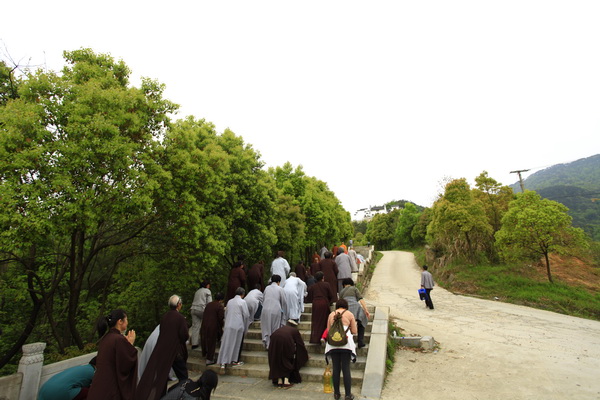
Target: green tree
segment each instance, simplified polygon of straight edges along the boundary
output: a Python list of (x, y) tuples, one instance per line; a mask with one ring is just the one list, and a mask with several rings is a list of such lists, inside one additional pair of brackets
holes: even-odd
[(375, 246), (380, 250), (389, 250), (393, 248), (394, 241), (398, 218), (401, 211), (397, 209), (389, 213), (383, 214), (376, 214), (368, 224), (366, 236), (369, 242)]
[[(81, 326), (89, 326), (89, 319), (81, 318), (80, 296), (90, 288), (93, 270), (100, 268), (111, 270), (139, 250), (129, 246), (155, 219), (152, 212), (152, 191), (157, 187), (152, 172), (156, 167), (153, 156), (158, 137), (162, 135), (169, 122), (167, 115), (176, 109), (176, 105), (161, 98), (164, 87), (153, 81), (144, 79), (140, 88), (128, 87), (129, 68), (121, 61), (117, 62), (107, 55), (97, 54), (88, 49), (64, 53), (67, 64), (61, 73), (38, 71), (28, 75), (19, 86), (16, 98), (8, 100), (0, 110), (0, 157), (3, 161), (0, 167), (0, 203), (3, 211), (0, 215), (0, 247), (4, 260), (20, 270), (25, 278), (32, 303), (30, 321), (35, 321), (37, 312), (43, 307), (54, 331), (56, 342), (61, 346), (73, 343), (82, 348)], [(28, 325), (13, 348), (18, 350), (31, 331)], [(110, 252), (111, 247), (121, 247), (121, 252)], [(59, 330), (63, 317), (66, 329)], [(97, 264), (104, 256), (112, 258)], [(65, 290), (60, 298), (55, 298), (58, 292)]]
[(399, 212), (398, 220), (395, 233), (395, 243), (402, 248), (412, 248), (415, 244), (412, 234), (413, 229), (417, 225), (420, 215), (415, 204), (409, 202), (405, 202), (404, 207)]
[(434, 204), (432, 208), (432, 218), (428, 228), (428, 237), (434, 248), (441, 247), (447, 254), (455, 256), (465, 256), (474, 262), (477, 253), (486, 248), (492, 229), (487, 219), (483, 205), (474, 195), (465, 179), (461, 178), (451, 181), (446, 185), (445, 192)]
[(535, 192), (529, 190), (522, 193), (518, 193), (516, 199), (510, 203), (508, 210), (502, 219), (502, 227), (495, 235), (501, 253), (506, 259), (526, 257), (539, 261), (540, 256), (544, 258), (549, 281), (553, 283), (549, 254), (553, 252), (564, 253), (586, 246), (585, 236), (582, 230), (571, 226), (572, 219), (568, 214), (568, 209), (563, 205), (557, 202), (542, 198)]

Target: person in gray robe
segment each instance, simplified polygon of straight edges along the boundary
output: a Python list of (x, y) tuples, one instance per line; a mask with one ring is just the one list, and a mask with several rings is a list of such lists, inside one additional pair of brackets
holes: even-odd
[(352, 270), (350, 258), (347, 254), (344, 253), (344, 249), (340, 247), (338, 250), (337, 258), (336, 256), (335, 260), (338, 270), (337, 278), (338, 282), (338, 294), (344, 288), (342, 283), (344, 279), (352, 277)]
[(279, 275), (281, 279), (280, 287), (285, 287), (286, 278), (291, 270), (290, 266), (287, 260), (284, 258), (285, 252), (281, 251), (278, 251), (277, 256), (272, 262), (271, 267), (271, 275)]
[(266, 349), (268, 349), (271, 334), (278, 329), (285, 325), (285, 315), (287, 315), (287, 307), (285, 295), (283, 288), (280, 287), (281, 278), (278, 274), (271, 277), (271, 284), (265, 289), (264, 294), (263, 307), (261, 315), (261, 332), (263, 344), (264, 344)]
[(248, 323), (248, 327), (255, 320), (255, 316), (257, 312), (261, 306), (263, 302), (264, 296), (262, 292), (258, 288), (261, 285), (257, 284), (257, 288), (251, 290), (244, 298), (244, 300), (247, 304), (249, 313)]
[(192, 350), (200, 346), (200, 331), (204, 310), (208, 303), (212, 302), (212, 294), (210, 290), (211, 283), (207, 280), (205, 280), (201, 283), (201, 287), (195, 293), (193, 301), (190, 310), (192, 318), (191, 339)]
[(358, 347), (360, 348), (365, 347), (364, 339), (365, 329), (367, 326), (370, 315), (365, 302), (359, 290), (354, 286), (354, 282), (351, 278), (347, 278), (342, 281), (344, 287), (338, 297), (346, 300), (348, 304), (348, 310), (354, 315), (357, 322), (358, 340)]
[(287, 313), (286, 318), (288, 319), (288, 323), (297, 326), (302, 312), (304, 311), (304, 298), (307, 293), (307, 288), (305, 283), (292, 272), (286, 282), (286, 286), (283, 288), (286, 299), (287, 309)]
[(225, 368), (226, 364), (231, 364), (232, 366), (243, 365), (239, 358), (244, 335), (247, 330), (248, 326), (247, 322), (249, 318), (249, 313), (247, 304), (243, 299), (246, 290), (242, 288), (238, 288), (235, 292), (235, 297), (228, 302), (225, 312), (225, 320), (222, 339), (219, 353), (217, 363), (221, 365), (221, 374), (225, 374)]

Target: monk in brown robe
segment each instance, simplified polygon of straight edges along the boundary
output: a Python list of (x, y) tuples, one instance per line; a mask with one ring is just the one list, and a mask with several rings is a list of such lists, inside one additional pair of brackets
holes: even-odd
[(224, 296), (222, 293), (217, 293), (215, 297), (215, 301), (210, 302), (206, 307), (204, 312), (200, 335), (202, 354), (206, 361), (206, 365), (210, 365), (215, 364), (216, 360), (215, 356), (216, 344), (218, 340), (220, 340), (223, 333), (224, 317), (224, 308), (223, 304)]
[(127, 336), (123, 335), (128, 325), (127, 314), (122, 310), (118, 309), (113, 311), (99, 322), (97, 326), (98, 332), (101, 338), (96, 359), (96, 369), (87, 398), (93, 400), (103, 400), (107, 399), (128, 400), (133, 398), (137, 380), (137, 350), (133, 345), (135, 338), (135, 331), (130, 330)]
[(264, 291), (264, 287), (265, 288), (263, 275), (264, 269), (264, 262), (265, 261), (261, 260), (250, 268), (247, 273), (247, 279), (248, 291), (255, 289), (257, 284), (260, 285), (259, 291)]
[(295, 267), (295, 272), (297, 277), (299, 278), (304, 282), (306, 282), (307, 275), (307, 271), (305, 266), (303, 262), (301, 260)]
[[(269, 369), (269, 377), (272, 381), (273, 385), (287, 387), (292, 386), (293, 383), (301, 383), (302, 380), (299, 371), (301, 367), (305, 365), (308, 360), (308, 353), (300, 333), (297, 328), (289, 326), (283, 326), (272, 333), (270, 337), (270, 342), (268, 350)], [(285, 378), (290, 382), (285, 385)], [(282, 383), (278, 384), (281, 378)]]
[(338, 269), (337, 265), (335, 261), (332, 257), (332, 253), (328, 251), (325, 254), (325, 258), (321, 260), (315, 272), (322, 271), (324, 275), (324, 281), (330, 284), (333, 292), (335, 296), (334, 302), (337, 301), (337, 296), (338, 280), (337, 282)]
[(245, 288), (246, 280), (246, 274), (244, 270), (244, 266), (242, 261), (237, 261), (230, 270), (227, 289), (227, 293), (225, 299), (225, 304), (231, 299), (235, 296), (235, 291), (240, 287)]
[(187, 364), (187, 360), (188, 356), (186, 342), (189, 338), (187, 322), (185, 318), (179, 311), (182, 307), (182, 301), (179, 296), (173, 295), (169, 300), (169, 304), (170, 310), (161, 318), (160, 325), (160, 332), (157, 342), (142, 376), (138, 384), (135, 398), (138, 400), (156, 400), (161, 398), (166, 392), (169, 372), (172, 367), (179, 381), (188, 379)]
[(318, 344), (327, 325), (327, 321), (330, 311), (330, 306), (336, 297), (329, 284), (323, 281), (323, 272), (320, 271), (315, 274), (316, 283), (312, 285), (308, 288), (307, 302), (312, 302), (311, 327), (311, 334), (309, 343)]

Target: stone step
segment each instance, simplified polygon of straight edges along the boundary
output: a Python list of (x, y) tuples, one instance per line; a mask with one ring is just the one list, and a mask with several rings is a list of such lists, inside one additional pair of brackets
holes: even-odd
[[(259, 325), (258, 328), (251, 328), (245, 333), (245, 338), (252, 339), (262, 339), (262, 335), (261, 330)], [(305, 343), (308, 343), (310, 339), (311, 333), (310, 329), (306, 330), (302, 329), (299, 329), (301, 336)], [(370, 343), (371, 332), (369, 331), (365, 332), (364, 339), (365, 343)]]
[[(268, 379), (269, 369), (267, 364), (245, 364), (244, 365), (233, 367), (228, 365), (225, 369), (225, 374), (230, 375), (257, 378), (264, 379)], [(323, 373), (325, 369), (324, 365), (323, 367), (305, 367), (301, 368), (300, 372), (303, 382), (322, 382)], [(195, 372), (202, 371), (209, 369), (214, 371), (218, 374), (222, 373), (219, 365), (215, 364), (210, 366), (206, 366), (199, 364), (191, 363), (188, 360), (188, 367), (190, 370)], [(352, 386), (361, 385), (364, 377), (364, 371), (360, 369), (351, 369), (352, 381)]]
[[(242, 361), (247, 364), (268, 366), (268, 353), (265, 351), (242, 351), (241, 360)], [(313, 353), (309, 354), (309, 359), (305, 367), (325, 368), (326, 364), (325, 357), (322, 353)], [(188, 359), (188, 367), (194, 370), (198, 370), (205, 366), (205, 360), (201, 358), (200, 354), (196, 355), (191, 353)], [(364, 370), (366, 363), (366, 356), (357, 356), (357, 359), (355, 363), (351, 363), (351, 369), (357, 369)]]

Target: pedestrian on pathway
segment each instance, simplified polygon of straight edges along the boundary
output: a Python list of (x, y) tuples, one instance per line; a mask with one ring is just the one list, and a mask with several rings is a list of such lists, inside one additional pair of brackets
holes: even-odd
[(308, 343), (319, 344), (322, 335), (327, 326), (327, 322), (330, 311), (330, 304), (332, 304), (335, 298), (335, 294), (332, 290), (330, 285), (323, 281), (324, 274), (321, 270), (315, 274), (316, 283), (308, 288), (307, 302), (312, 302), (311, 325), (311, 335)]
[(235, 297), (228, 302), (225, 313), (225, 321), (221, 345), (217, 361), (221, 366), (220, 373), (224, 374), (226, 365), (238, 366), (244, 364), (240, 357), (244, 335), (248, 327), (249, 313), (247, 304), (243, 299), (246, 290), (240, 287), (235, 292)]
[(365, 347), (364, 339), (365, 329), (367, 326), (370, 315), (365, 302), (358, 288), (354, 285), (354, 281), (350, 278), (347, 278), (342, 281), (344, 287), (340, 293), (339, 297), (347, 300), (350, 312), (354, 315), (357, 322), (358, 334), (358, 347), (360, 348)]
[(243, 261), (236, 261), (233, 265), (230, 271), (228, 280), (227, 291), (225, 299), (225, 306), (227, 306), (228, 301), (235, 296), (236, 289), (240, 287), (245, 288), (246, 282), (246, 274), (244, 270), (244, 266)]
[(284, 257), (285, 253), (284, 251), (278, 251), (276, 257), (272, 262), (271, 267), (271, 275), (279, 275), (281, 279), (280, 286), (283, 288), (285, 285), (286, 279), (291, 270), (290, 266), (288, 262)]
[(270, 341), (270, 335), (279, 328), (285, 325), (285, 315), (287, 315), (287, 307), (286, 298), (283, 289), (280, 285), (281, 279), (280, 275), (273, 275), (271, 278), (271, 284), (265, 289), (264, 294), (263, 307), (261, 315), (261, 338), (266, 349), (268, 349)]
[(298, 325), (301, 314), (304, 310), (304, 299), (307, 293), (307, 288), (305, 282), (298, 278), (294, 272), (291, 272), (286, 282), (286, 286), (283, 288), (286, 299), (288, 323), (295, 326)]
[(352, 268), (350, 258), (344, 251), (341, 246), (338, 250), (338, 256), (334, 259), (338, 269), (337, 280), (337, 292), (339, 293), (343, 288), (343, 280), (347, 278), (352, 278)]
[(255, 286), (259, 284), (259, 290), (263, 292), (265, 287), (263, 275), (264, 269), (264, 261), (260, 259), (260, 261), (253, 265), (247, 272), (247, 282), (248, 290), (250, 291), (257, 287)]
[(332, 258), (333, 254), (329, 251), (325, 253), (325, 258), (321, 260), (315, 272), (322, 271), (324, 275), (324, 281), (330, 285), (333, 292), (335, 296), (334, 301), (338, 300), (337, 299), (337, 282), (338, 268), (336, 263), (334, 259)]
[(348, 309), (348, 302), (344, 299), (339, 299), (336, 303), (336, 310), (331, 313), (328, 319), (327, 328), (329, 331), (337, 313), (341, 314), (342, 321), (347, 338), (347, 343), (343, 346), (333, 346), (327, 343), (325, 350), (326, 357), (331, 357), (333, 366), (332, 377), (334, 389), (334, 399), (337, 400), (341, 398), (340, 387), (340, 373), (343, 373), (343, 377), (345, 392), (345, 400), (353, 400), (354, 398), (351, 392), (351, 382), (350, 361), (356, 359), (356, 347), (352, 336), (357, 334), (357, 324), (353, 314)]
[(426, 306), (430, 309), (434, 309), (431, 297), (431, 292), (434, 286), (433, 278), (431, 274), (428, 270), (427, 264), (422, 266), (423, 271), (421, 274), (421, 287), (426, 290), (425, 297)]
[(138, 385), (135, 398), (139, 400), (151, 400), (160, 399), (166, 392), (169, 372), (172, 367), (175, 374), (180, 381), (188, 378), (187, 362), (188, 354), (186, 342), (189, 340), (189, 331), (187, 322), (185, 318), (180, 312), (183, 303), (181, 297), (177, 295), (172, 295), (169, 299), (168, 303), (170, 310), (162, 316), (160, 323), (160, 332), (154, 349)]
[(200, 346), (200, 331), (203, 315), (206, 305), (212, 301), (212, 294), (210, 290), (211, 283), (207, 280), (204, 280), (201, 284), (201, 286), (195, 293), (193, 301), (190, 309), (191, 311), (192, 322), (191, 335), (191, 348), (194, 349)]
[[(272, 333), (270, 345), (268, 350), (269, 372), (269, 379), (271, 379), (274, 386), (285, 387), (291, 387), (295, 383), (301, 383), (302, 379), (299, 370), (305, 365), (309, 358), (308, 353), (300, 333), (297, 328), (289, 326), (284, 326)], [(289, 382), (286, 384), (285, 379)], [(281, 380), (281, 385), (278, 381)]]
[(136, 335), (134, 330), (130, 330), (125, 336), (128, 324), (127, 315), (123, 309), (112, 310), (109, 315), (99, 321), (97, 325), (98, 332), (101, 337), (96, 360), (96, 370), (88, 394), (88, 399), (93, 400), (115, 399), (122, 400), (128, 400), (134, 397), (137, 380), (137, 367), (138, 353), (134, 345)]
[(215, 355), (216, 345), (217, 341), (221, 340), (223, 332), (224, 318), (224, 294), (220, 292), (215, 295), (215, 300), (208, 304), (205, 309), (201, 329), (201, 348), (203, 357), (206, 359), (206, 365), (212, 365), (216, 363)]
[(260, 286), (261, 285), (257, 284), (254, 289), (250, 290), (250, 291), (244, 298), (247, 304), (249, 313), (248, 326), (253, 322), (260, 319), (260, 315), (262, 311), (262, 305), (264, 298), (264, 293), (260, 290)]

